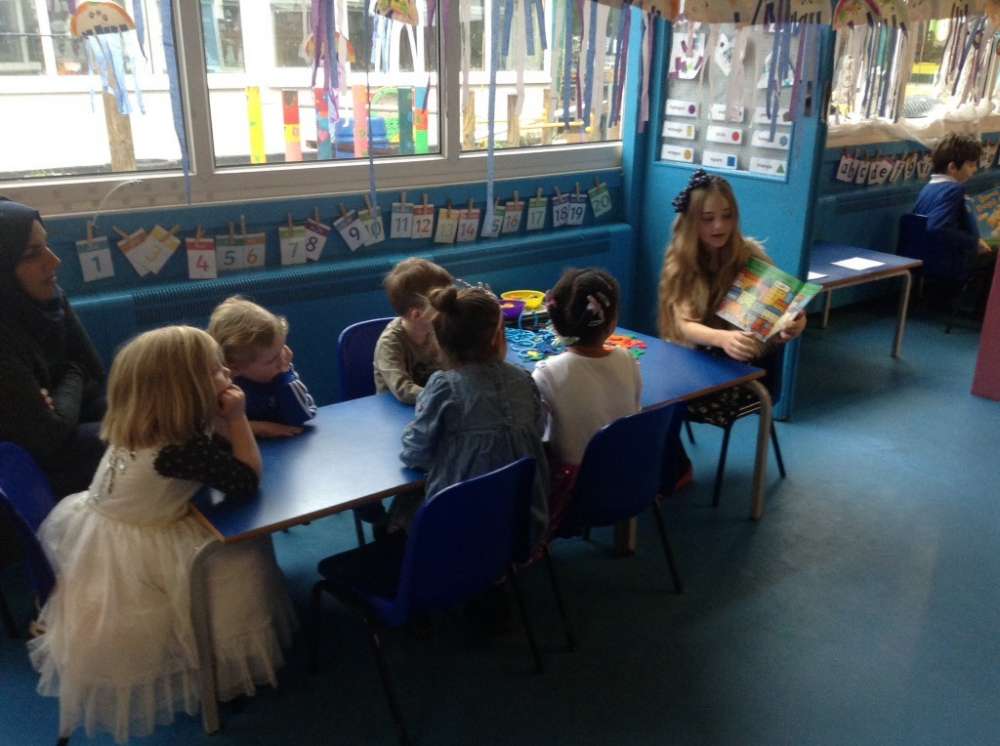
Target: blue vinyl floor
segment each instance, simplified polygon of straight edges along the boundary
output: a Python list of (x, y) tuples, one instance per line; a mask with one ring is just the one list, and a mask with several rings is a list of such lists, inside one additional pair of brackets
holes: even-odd
[[(665, 506), (672, 540), (688, 592), (673, 596), (652, 521), (640, 520), (638, 554), (629, 560), (610, 557), (611, 535), (595, 531), (593, 543), (564, 542), (553, 549), (581, 644), (577, 653), (563, 653), (561, 630), (542, 567), (530, 569), (524, 581), (549, 666), (544, 675), (532, 675), (527, 646), (518, 629), (492, 638), (457, 613), (435, 620), (429, 634), (403, 630), (387, 636), (387, 653), (412, 735), (418, 744), (1000, 744), (1000, 404), (969, 395), (978, 336), (963, 329), (945, 336), (942, 323), (918, 317), (911, 320), (901, 361), (890, 358), (893, 310), (864, 307), (835, 311), (829, 330), (808, 329), (803, 346), (794, 418), (778, 426), (789, 476), (781, 481), (771, 461), (766, 516), (758, 525), (747, 520), (755, 419), (744, 420), (734, 430), (722, 506), (713, 511), (709, 501), (721, 434), (709, 427), (695, 428), (695, 483)], [(301, 635), (276, 690), (267, 689), (238, 707), (223, 706), (224, 731), (205, 737), (197, 719), (183, 716), (141, 742), (151, 744), (395, 744), (395, 737), (360, 621), (331, 602), (326, 607), (322, 670), (307, 675)], [(23, 643), (0, 636), (0, 744), (54, 744), (57, 727), (57, 703), (37, 696)], [(276, 536), (278, 555), (297, 604), (304, 610), (318, 559), (354, 544), (350, 517), (336, 516)], [(26, 594), (17, 572), (9, 569), (0, 579), (22, 619), (28, 615)]]

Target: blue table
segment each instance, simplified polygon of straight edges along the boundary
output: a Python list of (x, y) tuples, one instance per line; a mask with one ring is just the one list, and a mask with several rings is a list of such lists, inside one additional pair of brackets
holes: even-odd
[[(203, 546), (191, 563), (191, 614), (199, 657), (203, 727), (209, 734), (219, 729), (219, 721), (205, 569), (208, 559), (225, 544), (257, 537), (393, 495), (422, 488), (423, 474), (403, 467), (399, 459), (402, 429), (412, 418), (414, 409), (400, 403), (389, 393), (322, 406), (304, 434), (293, 438), (264, 440), (259, 444), (265, 467), (258, 497), (244, 501), (224, 501), (207, 489), (194, 498), (197, 513), (218, 539)], [(634, 334), (648, 345), (639, 360), (643, 378), (642, 405), (647, 408), (682, 402), (743, 383), (755, 389), (762, 402), (754, 472), (751, 517), (760, 520), (764, 509), (763, 486), (766, 470), (772, 406), (770, 396), (760, 381), (765, 370), (618, 328), (618, 333)], [(535, 365), (520, 359), (515, 349), (509, 347), (507, 360), (531, 371)]]
[[(891, 353), (893, 357), (899, 357), (905, 326), (912, 281), (911, 271), (923, 265), (921, 260), (840, 244), (817, 242), (812, 246), (809, 271), (825, 276), (811, 281), (821, 286), (826, 293), (821, 328), (828, 326), (833, 289), (853, 286), (895, 277), (904, 277), (899, 301), (896, 330)], [(859, 270), (852, 270), (833, 263), (854, 257), (880, 262), (880, 266)]]

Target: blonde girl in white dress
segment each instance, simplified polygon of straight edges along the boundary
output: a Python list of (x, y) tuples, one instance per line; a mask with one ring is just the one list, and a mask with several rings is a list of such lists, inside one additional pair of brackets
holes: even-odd
[[(149, 734), (157, 724), (171, 723), (177, 710), (195, 714), (199, 706), (198, 663), (190, 616), (189, 575), (191, 562), (198, 549), (213, 537), (191, 510), (189, 499), (205, 484), (219, 489), (235, 500), (256, 492), (262, 460), (245, 414), (244, 393), (232, 383), (216, 343), (208, 334), (192, 327), (175, 326), (144, 333), (126, 345), (114, 360), (108, 384), (108, 412), (102, 424), (102, 437), (109, 445), (88, 490), (61, 500), (39, 528), (39, 537), (57, 574), (56, 588), (39, 614), (40, 635), (28, 643), (32, 664), (40, 672), (39, 693), (59, 697), (61, 735), (83, 726), (89, 736), (99, 730), (110, 731), (118, 742)], [(276, 670), (283, 664), (282, 647), (289, 645), (295, 619), (269, 539), (228, 545), (211, 559), (207, 577), (220, 700), (254, 693), (257, 684), (276, 684)]]

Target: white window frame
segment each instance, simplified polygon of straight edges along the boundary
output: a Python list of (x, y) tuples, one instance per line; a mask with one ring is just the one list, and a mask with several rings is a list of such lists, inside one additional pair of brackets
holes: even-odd
[[(191, 204), (198, 205), (305, 197), (327, 197), (363, 193), (368, 185), (368, 161), (299, 163), (215, 168), (199, 0), (174, 0), (179, 73), (185, 98), (185, 113), (191, 160)], [(486, 180), (486, 153), (461, 151), (461, 84), (457, 3), (453, 4), (442, 48), (451, 52), (443, 57), (439, 77), (441, 136), (441, 154), (375, 159), (378, 191), (384, 194)], [(182, 173), (174, 172), (133, 172), (102, 176), (0, 182), (0, 193), (33, 206), (47, 216), (90, 214), (99, 209), (110, 212), (186, 205)], [(497, 180), (536, 178), (567, 173), (582, 173), (622, 166), (622, 141), (496, 150), (495, 169)], [(395, 195), (387, 194), (382, 201), (391, 202)], [(76, 80), (61, 84), (74, 87)]]

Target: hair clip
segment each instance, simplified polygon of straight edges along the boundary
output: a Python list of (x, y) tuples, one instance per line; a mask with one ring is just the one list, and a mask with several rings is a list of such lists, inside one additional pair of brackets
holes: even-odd
[[(587, 295), (587, 301), (586, 310), (590, 312), (593, 317), (587, 324), (588, 327), (597, 327), (602, 326), (605, 322), (605, 316), (604, 307), (594, 295)], [(600, 293), (597, 294), (607, 303), (607, 298)]]
[(712, 183), (713, 177), (702, 169), (698, 169), (692, 175), (688, 183), (682, 191), (673, 199), (672, 203), (676, 213), (685, 213), (689, 205), (691, 192), (695, 189), (708, 187)]
[(483, 291), (495, 297), (497, 296), (492, 290), (488, 283), (481, 282), (471, 283), (461, 278), (453, 278), (453, 285), (460, 290), (476, 290)]

